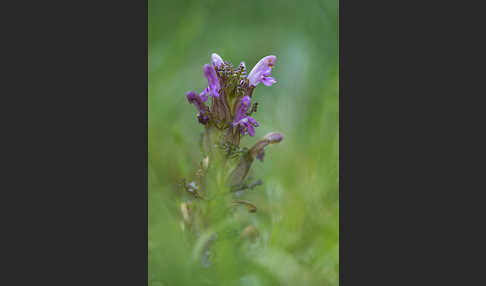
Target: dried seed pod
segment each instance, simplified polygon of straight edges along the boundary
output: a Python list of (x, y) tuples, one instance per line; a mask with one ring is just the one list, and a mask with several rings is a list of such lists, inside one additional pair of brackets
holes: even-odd
[(283, 136), (281, 133), (273, 132), (266, 135), (259, 141), (246, 153), (242, 156), (238, 165), (232, 172), (229, 177), (229, 181), (230, 185), (234, 185), (239, 184), (245, 179), (248, 174), (250, 168), (255, 158), (260, 159), (258, 160), (263, 161), (264, 153), (264, 148), (269, 145), (281, 142), (283, 140)]
[(248, 209), (249, 212), (253, 213), (257, 211), (257, 209), (255, 205), (248, 201), (242, 200), (235, 200), (234, 199), (233, 204), (239, 204), (246, 205)]

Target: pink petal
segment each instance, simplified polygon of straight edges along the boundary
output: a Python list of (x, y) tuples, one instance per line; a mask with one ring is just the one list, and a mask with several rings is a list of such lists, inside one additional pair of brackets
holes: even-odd
[(214, 53), (211, 56), (212, 63), (214, 67), (219, 67), (224, 63), (223, 60), (218, 54)]
[(270, 77), (263, 77), (261, 81), (262, 81), (263, 84), (267, 86), (272, 86), (275, 82), (276, 84), (276, 80), (274, 78)]
[(257, 63), (248, 76), (249, 84), (253, 86), (255, 86), (261, 81), (264, 74), (269, 74), (276, 61), (276, 56), (271, 55), (263, 58)]

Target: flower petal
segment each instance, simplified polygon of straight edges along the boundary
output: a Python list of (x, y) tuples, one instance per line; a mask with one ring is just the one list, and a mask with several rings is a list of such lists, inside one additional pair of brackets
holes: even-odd
[(206, 64), (203, 69), (205, 77), (207, 78), (209, 85), (209, 93), (213, 96), (218, 97), (219, 95), (218, 91), (221, 88), (218, 77), (215, 70), (211, 65), (207, 64)]
[(203, 102), (206, 102), (208, 98), (207, 95), (209, 91), (209, 90), (207, 87), (204, 91), (203, 89), (203, 93), (202, 91), (199, 96), (200, 96), (200, 97)]
[(249, 116), (246, 117), (249, 123), (256, 127), (260, 126), (259, 125), (259, 123), (253, 118)]
[(246, 116), (244, 117), (238, 121), (233, 122), (233, 126), (239, 126), (239, 128), (241, 135), (249, 134), (250, 136), (254, 136), (255, 132), (254, 127), (258, 127), (259, 125), (259, 123), (253, 118), (249, 116)]
[(224, 64), (223, 60), (218, 54), (214, 53), (211, 56), (212, 63), (214, 67), (219, 67)]
[(237, 110), (234, 117), (234, 122), (237, 122), (241, 120), (245, 117), (246, 112), (247, 112), (251, 102), (251, 100), (249, 96), (244, 96), (240, 101), (240, 102), (238, 105)]
[(272, 86), (275, 82), (276, 84), (276, 80), (274, 78), (270, 77), (263, 77), (261, 81), (264, 85), (268, 86)]
[(250, 123), (246, 123), (245, 125), (247, 129), (247, 131), (250, 136), (254, 136), (255, 134), (254, 128)]
[(188, 101), (195, 106), (198, 111), (198, 119), (201, 124), (206, 124), (209, 120), (209, 115), (208, 117), (209, 109), (205, 104), (202, 99), (201, 96), (196, 93), (192, 91), (188, 91), (186, 95)]
[(192, 91), (188, 91), (186, 95), (187, 98), (189, 103), (194, 104), (198, 111), (204, 113), (207, 109), (208, 108), (204, 103), (200, 95)]
[(260, 82), (261, 82), (264, 75), (269, 75), (272, 67), (275, 65), (276, 60), (276, 56), (271, 55), (263, 58), (257, 63), (248, 76), (249, 83), (250, 85), (255, 86)]

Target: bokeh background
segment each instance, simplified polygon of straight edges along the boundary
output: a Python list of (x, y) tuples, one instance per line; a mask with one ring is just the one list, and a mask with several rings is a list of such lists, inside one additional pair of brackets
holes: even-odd
[[(149, 104), (148, 108), (149, 150), (149, 202), (148, 280), (151, 285), (338, 285), (339, 254), (338, 157), (339, 153), (338, 30), (338, 0), (262, 1), (223, 1), (183, 0), (175, 1), (149, 0), (149, 66)], [(262, 179), (263, 184), (244, 197), (255, 203), (260, 210), (248, 218), (259, 228), (259, 241), (248, 248), (248, 252), (229, 255), (227, 272), (217, 273), (201, 267), (199, 261), (193, 259), (194, 248), (182, 231), (179, 205), (183, 198), (178, 184), (182, 178), (192, 179), (201, 159), (198, 142), (202, 127), (197, 121), (195, 108), (187, 102), (185, 95), (188, 90), (201, 91), (208, 85), (202, 70), (214, 51), (235, 65), (245, 60), (249, 71), (264, 55), (277, 55), (277, 63), (271, 74), (278, 81), (272, 88), (259, 84), (252, 99), (259, 102), (259, 110), (254, 116), (262, 125), (256, 129), (255, 137), (245, 137), (240, 145), (249, 147), (268, 132), (277, 131), (285, 135), (284, 141), (267, 149), (264, 163), (256, 162), (252, 168), (252, 176)]]

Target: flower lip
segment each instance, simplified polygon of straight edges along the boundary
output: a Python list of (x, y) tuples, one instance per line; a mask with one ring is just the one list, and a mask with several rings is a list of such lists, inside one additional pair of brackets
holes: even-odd
[(272, 85), (277, 82), (276, 81), (274, 78), (270, 77), (263, 76), (261, 81), (264, 85), (268, 86), (272, 86)]
[(254, 127), (258, 127), (259, 125), (257, 121), (253, 118), (249, 116), (246, 116), (244, 117), (238, 121), (233, 123), (233, 126), (239, 126), (239, 128), (241, 135), (249, 134), (250, 136), (254, 136), (255, 134), (255, 132)]

